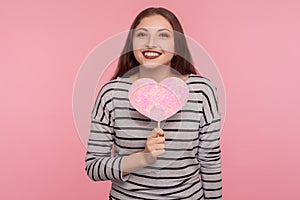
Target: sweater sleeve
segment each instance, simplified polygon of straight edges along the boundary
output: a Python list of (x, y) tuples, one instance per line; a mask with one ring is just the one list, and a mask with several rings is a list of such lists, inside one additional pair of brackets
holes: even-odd
[(222, 188), (221, 165), (221, 158), (220, 139), (221, 117), (218, 106), (217, 93), (217, 88), (213, 86), (211, 82), (208, 80), (204, 87), (202, 94), (203, 108), (202, 106), (203, 118), (200, 123), (199, 136), (199, 140), (198, 159), (200, 163), (200, 173), (203, 184), (204, 194), (205, 200), (210, 199), (222, 199)]
[(112, 157), (112, 148), (115, 138), (115, 137), (112, 113), (112, 96), (111, 91), (114, 89), (108, 89), (104, 86), (100, 91), (94, 105), (91, 115), (91, 125), (87, 148), (86, 159), (85, 161), (86, 165), (85, 169), (89, 178), (94, 181), (111, 180), (117, 180), (126, 181), (128, 176), (122, 177), (122, 172), (121, 168), (124, 156), (120, 156)]

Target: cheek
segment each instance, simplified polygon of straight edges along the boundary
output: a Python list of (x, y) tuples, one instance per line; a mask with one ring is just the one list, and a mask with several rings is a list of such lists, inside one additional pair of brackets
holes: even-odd
[(136, 60), (137, 60), (139, 64), (142, 64), (144, 61), (144, 57), (142, 53), (140, 52), (142, 51), (136, 50), (134, 51), (133, 52), (134, 56)]
[(174, 54), (175, 53), (166, 51), (165, 54), (165, 55), (164, 59), (167, 60), (171, 60), (173, 58)]
[(133, 50), (143, 49), (142, 48), (144, 47), (145, 43), (143, 40), (135, 40), (134, 38), (133, 43)]
[(133, 40), (133, 53), (136, 60), (140, 63), (142, 61), (143, 57), (143, 56), (140, 50), (141, 49), (143, 48), (143, 42), (140, 40)]
[(173, 41), (163, 41), (159, 44), (161, 44), (161, 48), (165, 51), (172, 53), (174, 53), (175, 49), (175, 46)]
[(139, 60), (140, 56), (139, 52), (134, 50), (133, 52), (134, 56), (138, 62), (140, 60), (140, 58)]

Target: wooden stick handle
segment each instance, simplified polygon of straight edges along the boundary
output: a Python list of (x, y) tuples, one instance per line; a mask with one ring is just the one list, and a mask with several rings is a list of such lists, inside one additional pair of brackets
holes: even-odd
[(158, 121), (157, 128), (160, 128), (160, 121)]

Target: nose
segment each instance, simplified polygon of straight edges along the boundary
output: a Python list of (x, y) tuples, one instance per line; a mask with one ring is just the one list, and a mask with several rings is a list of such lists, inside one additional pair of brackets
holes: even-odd
[(146, 47), (151, 48), (153, 48), (157, 46), (155, 39), (155, 36), (154, 35), (150, 35), (150, 36), (146, 44)]

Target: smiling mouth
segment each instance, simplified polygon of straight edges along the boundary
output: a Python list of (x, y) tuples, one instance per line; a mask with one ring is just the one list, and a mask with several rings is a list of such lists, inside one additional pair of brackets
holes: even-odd
[(155, 51), (150, 51), (146, 50), (148, 51), (143, 51), (142, 53), (146, 59), (155, 59), (159, 57), (162, 53)]

